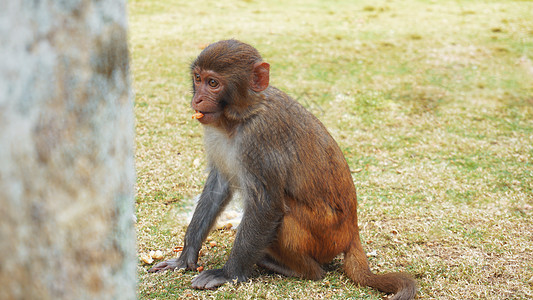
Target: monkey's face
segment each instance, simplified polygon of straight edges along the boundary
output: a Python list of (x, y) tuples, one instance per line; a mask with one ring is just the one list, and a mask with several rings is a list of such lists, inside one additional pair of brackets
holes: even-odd
[(193, 97), (191, 103), (193, 109), (203, 114), (203, 117), (197, 119), (203, 124), (208, 124), (216, 122), (222, 114), (223, 110), (223, 104), (222, 97), (224, 94), (226, 84), (221, 76), (216, 72), (209, 70), (205, 70), (198, 68), (194, 68), (192, 72), (193, 90)]

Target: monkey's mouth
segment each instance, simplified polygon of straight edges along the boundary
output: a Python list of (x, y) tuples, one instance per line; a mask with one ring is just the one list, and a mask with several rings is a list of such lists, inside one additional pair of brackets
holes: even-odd
[(192, 116), (192, 118), (198, 120), (200, 123), (205, 124), (209, 124), (217, 120), (218, 119), (217, 114), (218, 116), (219, 112), (207, 112), (203, 111), (195, 110), (196, 114), (195, 112)]

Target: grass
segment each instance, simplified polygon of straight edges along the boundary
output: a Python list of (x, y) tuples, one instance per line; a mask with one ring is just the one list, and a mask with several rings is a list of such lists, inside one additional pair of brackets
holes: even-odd
[[(533, 1), (369, 1), (245, 1), (152, 1), (132, 0), (128, 3), (137, 137), (137, 226), (139, 254), (162, 249), (167, 258), (174, 256), (173, 247), (182, 244), (187, 221), (183, 213), (185, 203), (200, 193), (206, 177), (201, 125), (191, 120), (189, 64), (206, 44), (220, 39), (237, 38), (254, 45), (271, 65), (271, 83), (294, 97), (322, 120), (343, 149), (358, 190), (361, 236), (375, 272), (406, 271), (414, 275), (420, 286), (419, 299), (532, 299), (533, 292)], [(195, 272), (169, 272), (162, 274), (146, 274), (149, 266), (139, 261), (139, 296), (143, 299), (197, 298), (202, 299), (306, 299), (381, 299), (383, 295), (375, 290), (354, 286), (340, 270), (340, 257), (329, 267), (325, 279), (316, 282), (283, 277), (257, 269), (249, 282), (237, 285), (227, 285), (215, 291), (194, 291), (189, 286)], [(213, 231), (210, 237), (218, 246), (204, 245), (200, 262), (206, 269), (221, 267), (227, 258), (234, 236), (233, 231)]]

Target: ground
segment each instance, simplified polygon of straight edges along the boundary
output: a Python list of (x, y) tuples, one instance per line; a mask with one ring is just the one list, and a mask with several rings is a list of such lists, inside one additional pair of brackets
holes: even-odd
[[(413, 274), (419, 284), (419, 299), (531, 299), (533, 295), (533, 94), (533, 1), (424, 1), (420, 0), (362, 1), (234, 1), (149, 1), (131, 0), (129, 4), (130, 44), (136, 115), (137, 225), (139, 255), (162, 249), (166, 259), (175, 256), (174, 247), (182, 245), (187, 221), (183, 213), (191, 199), (200, 193), (206, 178), (201, 126), (191, 118), (191, 85), (188, 66), (205, 45), (221, 39), (236, 38), (254, 45), (271, 65), (271, 83), (289, 94), (316, 115), (328, 128), (343, 150), (358, 191), (361, 236), (373, 270), (377, 272), (404, 271)], [(353, 285), (341, 271), (339, 257), (329, 268), (325, 279), (317, 282), (283, 277), (257, 269), (251, 281), (237, 285), (227, 285), (215, 291), (197, 291), (190, 289), (190, 281), (198, 272), (169, 272), (162, 274), (147, 274), (148, 265), (139, 260), (139, 297), (143, 299), (207, 298), (272, 299), (286, 298), (381, 299), (383, 293)], [(223, 266), (235, 235), (231, 230), (214, 230), (202, 251), (199, 263), (207, 269)]]

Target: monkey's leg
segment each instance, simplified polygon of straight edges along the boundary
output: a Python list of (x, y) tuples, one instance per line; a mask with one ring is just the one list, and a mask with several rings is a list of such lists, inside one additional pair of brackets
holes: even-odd
[(306, 253), (292, 251), (286, 248), (281, 248), (279, 244), (277, 243), (267, 250), (271, 257), (263, 260), (259, 265), (286, 276), (300, 277), (305, 279), (318, 280), (324, 277), (325, 272), (320, 264), (314, 259)]
[(276, 273), (289, 277), (298, 277), (300, 274), (297, 273), (287, 267), (282, 265), (271, 257), (270, 255), (265, 255), (265, 256), (261, 261), (256, 264), (261, 267), (269, 270)]
[(298, 222), (297, 217), (286, 215), (283, 219), (281, 224), (278, 230), (278, 234), (276, 239), (267, 250), (268, 256), (259, 264), (266, 268), (284, 275), (300, 277), (308, 279), (317, 280), (323, 277), (325, 273), (320, 263), (309, 255), (317, 246), (314, 237)]
[(184, 247), (181, 255), (177, 258), (158, 263), (149, 270), (149, 272), (156, 272), (164, 270), (171, 270), (184, 268), (190, 270), (194, 270), (197, 268), (198, 254), (201, 247), (202, 243), (206, 238), (217, 217), (230, 200), (232, 194), (227, 180), (221, 176), (217, 170), (213, 168), (208, 177), (202, 193), (193, 215), (192, 219), (188, 227), (185, 237)]
[(275, 186), (271, 189), (252, 179), (245, 183), (251, 187), (245, 186), (242, 190), (242, 196), (245, 204), (245, 208), (242, 220), (239, 226), (233, 246), (227, 262), (222, 269), (209, 270), (201, 272), (192, 282), (192, 287), (198, 289), (213, 289), (227, 282), (241, 282), (246, 280), (250, 274), (254, 265), (264, 256), (264, 251), (272, 242), (275, 239), (281, 216), (280, 212), (279, 201), (274, 200), (279, 198), (280, 193)]

